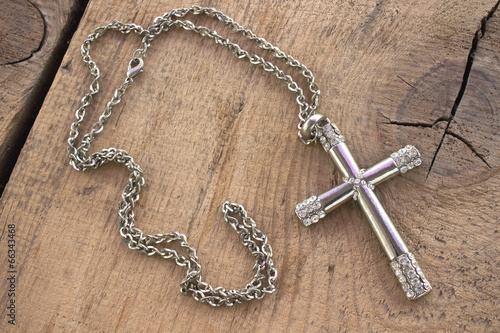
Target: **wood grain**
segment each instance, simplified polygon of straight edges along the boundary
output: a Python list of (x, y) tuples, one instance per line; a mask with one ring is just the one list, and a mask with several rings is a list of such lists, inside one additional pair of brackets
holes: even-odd
[(0, 35), (0, 47), (1, 55), (0, 64), (3, 65), (22, 61), (32, 56), (40, 47), (44, 34), (44, 22), (40, 12), (33, 4), (25, 0), (15, 0), (13, 1), (1, 1), (0, 4), (2, 9), (0, 12), (0, 27), (2, 30), (2, 35)]
[[(111, 164), (91, 172), (77, 173), (68, 165), (65, 140), (80, 98), (86, 93), (91, 79), (80, 59), (80, 44), (95, 27), (116, 19), (148, 26), (155, 17), (173, 8), (191, 5), (184, 1), (91, 1), (60, 68), (0, 202), (1, 238), (0, 263), (6, 268), (7, 224), (16, 224), (18, 328), (24, 331), (131, 331), (206, 332), (239, 331), (266, 332), (402, 331), (413, 332), (458, 331), (498, 331), (499, 282), (498, 221), (499, 196), (498, 131), (499, 30), (497, 13), (484, 24), (461, 103), (451, 114), (461, 87), (472, 41), (495, 1), (366, 2), (362, 1), (291, 1), (286, 3), (211, 1), (209, 5), (218, 8), (311, 68), (321, 88), (321, 111), (338, 124), (361, 167), (371, 165), (408, 143), (417, 145), (425, 161), (421, 167), (375, 189), (435, 290), (417, 302), (407, 302), (389, 267), (385, 255), (359, 208), (350, 202), (310, 229), (300, 226), (293, 213), (295, 204), (340, 182), (327, 155), (318, 147), (305, 147), (296, 136), (297, 106), (286, 86), (206, 39), (178, 29), (158, 37), (148, 52), (144, 73), (136, 80), (94, 144), (93, 151), (112, 146), (127, 150), (145, 170), (146, 186), (136, 211), (137, 225), (148, 234), (176, 230), (186, 234), (191, 245), (197, 248), (206, 281), (234, 289), (243, 286), (251, 276), (252, 259), (223, 221), (220, 207), (225, 199), (242, 203), (271, 241), (279, 274), (278, 292), (261, 301), (213, 309), (177, 292), (185, 272), (173, 263), (129, 251), (118, 233), (117, 204), (128, 177), (125, 168)], [(129, 58), (140, 42), (138, 37), (108, 34), (91, 51), (102, 72), (101, 93), (95, 100), (81, 133), (88, 130), (124, 78)], [(225, 35), (228, 30), (209, 20), (190, 18)], [(0, 269), (1, 289), (7, 290), (6, 269)], [(231, 39), (258, 53), (258, 49), (231, 35)], [(2, 319), (0, 331), (15, 331)], [(6, 304), (9, 298), (1, 291), (0, 304)]]
[(0, 67), (1, 71), (0, 82), (0, 196), (4, 185), (7, 181), (23, 143), (38, 112), (66, 48), (68, 35), (72, 28), (67, 26), (76, 24), (73, 19), (74, 13), (79, 11), (83, 0), (54, 1), (0, 0)]

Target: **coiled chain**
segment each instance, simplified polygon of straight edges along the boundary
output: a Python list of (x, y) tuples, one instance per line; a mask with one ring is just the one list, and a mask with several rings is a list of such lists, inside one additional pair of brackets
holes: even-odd
[[(318, 106), (319, 87), (314, 81), (314, 76), (308, 68), (249, 30), (244, 28), (224, 14), (212, 8), (193, 7), (175, 9), (154, 20), (154, 24), (147, 29), (135, 24), (126, 24), (116, 21), (95, 29), (82, 44), (81, 49), (83, 60), (87, 65), (93, 78), (89, 92), (82, 98), (81, 103), (75, 114), (77, 120), (71, 126), (68, 142), (68, 155), (72, 166), (79, 171), (83, 171), (90, 167), (95, 169), (108, 162), (112, 161), (125, 165), (130, 172), (129, 181), (122, 192), (122, 200), (119, 204), (120, 232), (129, 248), (150, 255), (159, 255), (166, 259), (174, 259), (177, 264), (187, 269), (187, 274), (181, 285), (181, 293), (190, 294), (198, 301), (207, 303), (213, 306), (225, 305), (229, 306), (243, 301), (262, 298), (266, 295), (275, 291), (277, 272), (273, 264), (271, 247), (264, 233), (260, 231), (241, 205), (225, 202), (222, 208), (224, 219), (238, 234), (243, 245), (247, 247), (256, 260), (253, 270), (255, 274), (252, 280), (241, 290), (228, 290), (221, 287), (214, 288), (201, 279), (201, 268), (195, 249), (188, 245), (185, 235), (175, 232), (163, 234), (146, 235), (135, 226), (134, 209), (142, 187), (145, 183), (142, 169), (125, 150), (114, 148), (106, 149), (87, 155), (95, 136), (103, 130), (104, 124), (111, 115), (113, 106), (119, 104), (128, 87), (142, 70), (143, 59), (155, 36), (174, 27), (179, 27), (213, 39), (218, 45), (225, 46), (238, 58), (245, 58), (252, 64), (257, 65), (284, 82), (295, 95), (299, 110), (299, 129), (310, 116), (314, 114)], [(89, 133), (83, 136), (80, 146), (76, 145), (78, 131), (93, 96), (99, 92), (100, 70), (90, 56), (90, 45), (109, 30), (116, 30), (124, 34), (134, 33), (143, 36), (141, 47), (134, 52), (125, 81), (115, 92), (99, 119), (92, 127)], [(282, 60), (285, 64), (294, 68), (307, 79), (312, 97), (308, 104), (302, 90), (292, 78), (272, 63), (255, 54), (251, 54), (209, 28), (198, 26), (187, 20), (178, 20), (191, 13), (195, 15), (203, 14), (216, 19), (229, 27), (233, 31), (256, 43), (260, 48), (266, 50), (274, 57)], [(185, 256), (170, 248), (159, 246), (176, 241), (185, 251)]]

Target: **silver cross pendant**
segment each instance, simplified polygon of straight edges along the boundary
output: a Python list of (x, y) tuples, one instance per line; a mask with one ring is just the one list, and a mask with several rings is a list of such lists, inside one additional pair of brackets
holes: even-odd
[(408, 299), (413, 300), (425, 295), (432, 289), (417, 263), (413, 254), (409, 252), (401, 237), (374, 192), (374, 187), (386, 180), (400, 173), (404, 173), (421, 164), (420, 154), (414, 146), (406, 146), (368, 169), (360, 169), (351, 154), (338, 128), (324, 116), (320, 114), (315, 114), (306, 121), (298, 134), (304, 142), (311, 142), (317, 139), (333, 160), (336, 167), (343, 176), (343, 183), (318, 196), (313, 196), (296, 206), (296, 213), (300, 220), (307, 226), (316, 223), (330, 212), (352, 198), (359, 203), (390, 261), (390, 265), (401, 285)]

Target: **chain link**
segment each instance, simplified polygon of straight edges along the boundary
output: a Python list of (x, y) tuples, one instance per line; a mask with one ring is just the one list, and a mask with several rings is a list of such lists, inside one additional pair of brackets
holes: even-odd
[[(93, 79), (90, 85), (90, 91), (81, 99), (81, 105), (75, 112), (76, 121), (71, 124), (68, 142), (69, 163), (78, 171), (83, 171), (90, 167), (95, 169), (111, 161), (125, 165), (130, 172), (129, 181), (122, 192), (122, 200), (119, 204), (120, 232), (129, 248), (150, 255), (158, 255), (166, 259), (173, 259), (178, 265), (187, 268), (187, 274), (181, 285), (181, 293), (190, 294), (198, 301), (207, 303), (213, 306), (226, 305), (230, 306), (243, 301), (262, 298), (266, 295), (275, 291), (277, 272), (273, 264), (271, 247), (265, 234), (257, 228), (255, 223), (242, 206), (234, 203), (225, 202), (222, 208), (224, 219), (238, 234), (241, 242), (255, 258), (254, 278), (241, 290), (214, 288), (201, 279), (201, 267), (195, 249), (188, 244), (185, 236), (177, 231), (164, 234), (146, 235), (135, 225), (134, 208), (139, 198), (139, 194), (145, 182), (141, 168), (126, 151), (115, 148), (104, 149), (87, 157), (90, 146), (96, 135), (102, 131), (105, 123), (112, 113), (112, 108), (119, 104), (129, 86), (137, 75), (142, 71), (143, 59), (155, 36), (176, 27), (191, 31), (214, 40), (217, 44), (228, 48), (237, 58), (246, 59), (252, 64), (259, 66), (286, 84), (289, 90), (295, 94), (299, 110), (299, 129), (318, 107), (319, 88), (311, 71), (304, 65), (263, 39), (256, 36), (252, 31), (241, 26), (228, 16), (212, 8), (193, 7), (175, 9), (155, 19), (153, 25), (145, 29), (138, 25), (114, 21), (107, 25), (95, 29), (82, 44), (81, 53)], [(90, 56), (90, 45), (110, 30), (115, 30), (124, 34), (135, 33), (142, 36), (141, 47), (134, 52), (125, 81), (114, 93), (101, 116), (88, 133), (84, 135), (79, 146), (77, 146), (78, 131), (85, 116), (86, 109), (91, 103), (93, 96), (99, 92), (100, 70)], [(292, 78), (271, 62), (256, 54), (251, 54), (215, 31), (203, 26), (195, 26), (190, 20), (179, 20), (189, 14), (209, 16), (228, 26), (233, 32), (242, 34), (246, 39), (255, 42), (257, 46), (296, 70), (307, 79), (312, 96), (310, 102), (306, 101), (303, 91)], [(171, 248), (160, 246), (175, 242), (186, 252), (181, 254)]]

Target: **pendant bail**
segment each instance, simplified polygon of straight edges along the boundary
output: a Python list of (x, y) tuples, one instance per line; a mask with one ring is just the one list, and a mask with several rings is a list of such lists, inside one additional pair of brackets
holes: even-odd
[(304, 144), (308, 145), (313, 142), (315, 141), (316, 137), (316, 125), (321, 123), (323, 121), (327, 121), (327, 117), (323, 115), (318, 113), (319, 114), (315, 114), (308, 118), (300, 128), (298, 135)]

